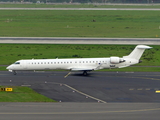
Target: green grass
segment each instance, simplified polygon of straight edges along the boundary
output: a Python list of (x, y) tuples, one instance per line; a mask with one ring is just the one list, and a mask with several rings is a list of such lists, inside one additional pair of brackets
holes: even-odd
[[(76, 11), (64, 10), (47, 10), (45, 11), (41, 10), (37, 11), (29, 10), (0, 10), (0, 27), (4, 29), (0, 29), (0, 37), (107, 37), (138, 38), (150, 38), (159, 37), (160, 35), (159, 23), (160, 19), (159, 11), (93, 11), (82, 11), (74, 10)], [(45, 45), (9, 44), (0, 44), (0, 65), (8, 65), (20, 59), (45, 58), (57, 58), (55, 57), (63, 58), (67, 58), (80, 57), (84, 58), (99, 57), (121, 56), (128, 55), (132, 51), (135, 46), (111, 45)], [(154, 49), (148, 50), (145, 53), (142, 58), (143, 62), (139, 65), (147, 66), (145, 65), (153, 66), (160, 65), (159, 46), (154, 46)], [(6, 68), (2, 66), (0, 69), (3, 70)]]
[[(11, 64), (16, 61), (22, 59), (33, 59), (31, 58), (38, 59), (53, 59), (58, 57), (59, 59), (62, 58), (93, 58), (104, 57), (117, 56), (121, 57), (129, 54), (135, 47), (135, 45), (77, 45), (69, 44), (71, 45), (64, 44), (66, 45), (61, 45), (55, 44), (57, 45), (47, 44), (1, 44), (0, 47), (0, 51), (4, 51), (0, 53), (0, 65), (8, 65)], [(160, 49), (159, 45), (152, 45), (153, 49), (146, 50), (143, 55), (141, 59), (143, 62), (136, 65), (141, 66), (160, 66)], [(105, 71), (155, 71), (153, 72), (159, 71), (159, 67), (149, 67), (151, 68), (145, 67), (147, 68), (141, 67), (128, 67), (126, 68), (109, 70), (105, 68)], [(6, 70), (6, 66), (0, 66), (0, 70)]]
[(74, 10), (76, 11), (64, 10), (37, 10), (39, 11), (33, 10), (0, 10), (0, 27), (4, 29), (0, 29), (0, 37), (104, 37), (137, 38), (154, 38), (160, 36), (160, 31), (159, 26), (160, 16), (159, 11), (93, 11), (82, 11)]
[(26, 87), (14, 86), (0, 86), (0, 88), (4, 88), (8, 87), (9, 88), (13, 88), (13, 91), (12, 92), (0, 91), (0, 102), (55, 102), (55, 101), (46, 97), (42, 95), (37, 93), (30, 88)]
[(106, 5), (102, 4), (104, 5), (85, 4), (0, 4), (0, 8), (159, 8), (160, 6), (159, 4), (149, 4), (133, 5), (129, 4), (131, 5), (124, 5), (126, 4), (122, 5), (114, 4)]
[(141, 67), (143, 66), (131, 66), (133, 67), (120, 68), (112, 69), (108, 69), (98, 70), (100, 71), (113, 72), (160, 72), (160, 67), (155, 67), (145, 66)]
[[(61, 44), (60, 45), (56, 44), (1, 44), (0, 47), (0, 65), (8, 65), (18, 60), (23, 59), (33, 59), (31, 58), (38, 59), (53, 59), (58, 57), (59, 58), (91, 58), (117, 56), (121, 57), (129, 54), (135, 47), (135, 45), (85, 45)], [(159, 46), (154, 45), (153, 48), (153, 49), (146, 50), (141, 59), (143, 62), (137, 65), (150, 66), (160, 66), (160, 55)]]

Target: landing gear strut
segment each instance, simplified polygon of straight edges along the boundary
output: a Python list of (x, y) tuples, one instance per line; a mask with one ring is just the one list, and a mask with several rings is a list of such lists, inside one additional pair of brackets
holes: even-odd
[(17, 74), (16, 71), (13, 70), (13, 75), (16, 75)]
[(87, 71), (84, 71), (83, 74), (85, 76), (89, 75), (88, 74)]

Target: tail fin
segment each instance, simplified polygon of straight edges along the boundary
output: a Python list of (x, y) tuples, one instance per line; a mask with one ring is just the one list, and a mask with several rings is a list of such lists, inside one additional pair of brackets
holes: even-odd
[(145, 45), (137, 45), (133, 51), (127, 56), (125, 56), (123, 57), (131, 58), (139, 60), (145, 50), (145, 49), (149, 49), (153, 48)]

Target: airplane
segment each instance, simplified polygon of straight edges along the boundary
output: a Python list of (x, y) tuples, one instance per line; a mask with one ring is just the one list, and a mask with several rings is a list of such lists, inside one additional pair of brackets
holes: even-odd
[(7, 69), (15, 75), (17, 74), (16, 71), (29, 70), (49, 70), (60, 69), (74, 71), (82, 71), (84, 76), (88, 74), (86, 73), (92, 71), (97, 70), (111, 68), (122, 68), (130, 66), (141, 62), (140, 58), (145, 50), (146, 49), (151, 49), (152, 47), (144, 45), (137, 45), (133, 51), (127, 56), (123, 56), (122, 58), (115, 56), (114, 56), (107, 58), (80, 58), (62, 59), (33, 59), (23, 60), (19, 60), (14, 63), (10, 65), (5, 69)]

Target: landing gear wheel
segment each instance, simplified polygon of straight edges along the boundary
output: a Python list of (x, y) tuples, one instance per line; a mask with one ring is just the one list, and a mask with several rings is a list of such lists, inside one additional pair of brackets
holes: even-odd
[(85, 76), (89, 75), (88, 74), (87, 71), (84, 71), (83, 74)]

